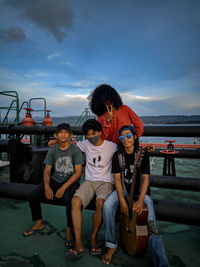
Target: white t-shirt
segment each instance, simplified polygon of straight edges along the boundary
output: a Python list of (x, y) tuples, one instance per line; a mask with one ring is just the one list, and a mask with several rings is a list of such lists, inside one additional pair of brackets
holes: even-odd
[(117, 149), (117, 145), (115, 143), (105, 140), (104, 141), (102, 145), (98, 146), (93, 145), (87, 140), (83, 140), (85, 141), (79, 142), (76, 144), (86, 155), (85, 181), (86, 180), (95, 181), (103, 181), (107, 182), (114, 183), (114, 176), (111, 172), (112, 158), (114, 153)]

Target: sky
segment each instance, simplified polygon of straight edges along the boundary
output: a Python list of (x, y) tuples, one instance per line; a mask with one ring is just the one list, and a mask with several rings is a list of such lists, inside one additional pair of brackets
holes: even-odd
[[(117, 90), (121, 96), (124, 103), (133, 109), (139, 116), (166, 115), (200, 115), (200, 0), (78, 0), (0, 0), (0, 91), (17, 91), (21, 103), (30, 99), (44, 97), (47, 102), (47, 108), (52, 110), (51, 116), (61, 116), (80, 115), (84, 109), (88, 107), (88, 95), (99, 85), (103, 83), (109, 84)], [(32, 109), (43, 109), (43, 101), (37, 100), (32, 102)], [(0, 95), (0, 106), (6, 106), (11, 98)]]

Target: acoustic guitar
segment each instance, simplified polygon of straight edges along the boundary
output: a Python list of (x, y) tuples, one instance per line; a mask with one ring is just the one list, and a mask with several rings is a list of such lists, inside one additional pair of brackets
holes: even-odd
[(128, 208), (129, 210), (128, 215), (122, 214), (121, 213), (120, 222), (120, 237), (124, 248), (129, 255), (139, 254), (143, 254), (146, 252), (148, 245), (148, 235), (147, 224), (148, 210), (146, 205), (144, 204), (142, 213), (139, 215), (134, 211), (133, 210), (134, 201), (133, 200), (133, 196), (135, 187), (136, 179), (137, 168), (141, 163), (143, 151), (142, 149), (135, 153), (135, 160), (133, 170), (132, 183), (131, 185), (130, 196), (126, 198), (126, 200), (128, 204)]

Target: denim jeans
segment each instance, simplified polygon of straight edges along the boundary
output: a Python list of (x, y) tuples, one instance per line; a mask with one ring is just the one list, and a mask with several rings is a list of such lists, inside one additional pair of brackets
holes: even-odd
[[(105, 243), (106, 247), (113, 248), (117, 248), (117, 241), (115, 235), (115, 215), (117, 210), (119, 206), (119, 200), (118, 195), (116, 190), (115, 189), (108, 197), (105, 201), (103, 207), (103, 217), (105, 232)], [(165, 252), (164, 246), (162, 240), (163, 239), (158, 235), (153, 235), (149, 237), (149, 248), (152, 254), (152, 257), (154, 262), (154, 266), (158, 267), (168, 267), (169, 265)], [(156, 220), (154, 208), (153, 201), (148, 195), (145, 195), (144, 202), (147, 205), (148, 209), (148, 221), (154, 222), (155, 228), (156, 226)], [(124, 191), (123, 194), (125, 198), (127, 195)], [(161, 238), (152, 238), (153, 236), (157, 237)]]
[(152, 235), (149, 237), (148, 246), (152, 256), (153, 262), (155, 267), (169, 267), (169, 265), (165, 250), (164, 245), (162, 238), (162, 236), (158, 235)]

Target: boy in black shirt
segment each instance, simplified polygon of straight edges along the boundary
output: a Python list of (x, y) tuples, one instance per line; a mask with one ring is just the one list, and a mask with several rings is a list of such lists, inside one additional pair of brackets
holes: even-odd
[[(116, 190), (105, 200), (103, 207), (103, 217), (105, 229), (105, 235), (107, 250), (102, 259), (103, 263), (109, 264), (117, 248), (117, 242), (115, 238), (115, 215), (119, 205), (122, 213), (128, 215), (128, 205), (125, 199), (129, 195), (132, 182), (133, 172), (133, 166), (135, 159), (135, 153), (139, 147), (139, 142), (134, 127), (126, 125), (119, 129), (119, 138), (120, 142), (118, 151), (114, 154), (112, 164), (112, 172), (115, 176), (115, 182)], [(134, 194), (134, 204), (133, 209), (138, 215), (142, 213), (144, 202), (148, 208), (148, 222), (149, 244), (155, 266), (170, 267), (166, 256), (162, 239), (157, 230), (156, 225), (155, 213), (152, 199), (149, 196), (149, 176), (150, 172), (148, 155), (146, 152), (142, 159), (140, 172), (137, 172)], [(141, 172), (141, 178), (139, 177)], [(122, 170), (122, 165), (124, 165)]]

